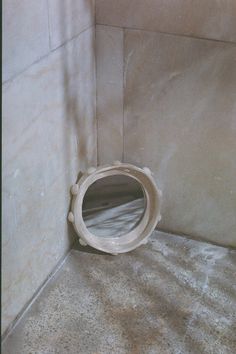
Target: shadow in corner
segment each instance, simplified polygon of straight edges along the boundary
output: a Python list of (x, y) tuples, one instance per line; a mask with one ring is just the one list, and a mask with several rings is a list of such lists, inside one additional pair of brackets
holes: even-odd
[[(81, 38), (84, 34), (83, 33), (77, 34), (79, 29), (75, 28), (76, 22), (71, 19), (78, 13), (77, 9), (78, 5), (77, 2), (73, 2), (60, 1), (60, 34), (63, 45), (61, 49), (62, 77), (64, 107), (63, 118), (63, 153), (65, 183), (64, 184), (68, 189), (65, 200), (65, 205), (68, 205), (67, 216), (71, 206), (70, 186), (76, 182), (76, 170), (78, 171), (77, 180), (80, 178), (82, 171), (89, 167), (92, 162), (95, 166), (97, 162), (96, 150), (94, 148), (94, 156), (92, 156), (91, 142), (96, 146), (93, 141), (97, 139), (95, 127), (96, 127), (95, 105), (92, 107), (95, 100), (95, 88), (91, 87), (95, 81), (91, 80), (92, 75), (95, 75), (95, 71), (91, 73), (95, 67), (95, 49), (94, 36), (89, 36), (85, 39)], [(77, 237), (72, 225), (67, 220), (67, 232), (70, 245), (76, 242)], [(94, 15), (92, 5), (92, 1), (84, 1), (83, 7), (85, 11)], [(81, 40), (81, 45), (77, 44), (79, 35)], [(84, 42), (88, 37), (89, 43)], [(75, 159), (75, 150), (77, 157)]]
[(108, 253), (106, 253), (102, 251), (100, 251), (91, 247), (87, 245), (88, 246), (81, 246), (78, 240), (78, 238), (77, 238), (73, 245), (72, 249), (78, 251), (85, 253), (100, 255), (108, 256), (113, 257), (114, 257), (114, 256)]

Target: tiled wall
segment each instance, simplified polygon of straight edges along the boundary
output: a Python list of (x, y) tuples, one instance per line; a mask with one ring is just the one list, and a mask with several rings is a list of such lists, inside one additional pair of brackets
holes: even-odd
[(151, 168), (159, 185), (163, 192), (162, 220), (159, 225), (161, 229), (211, 241), (224, 245), (236, 246), (236, 84), (236, 4), (234, 0), (210, 1), (172, 1), (150, 0), (146, 1), (96, 0), (97, 96), (98, 139), (98, 158), (100, 163), (107, 163), (123, 157), (124, 161)]
[[(147, 165), (152, 169), (163, 192), (162, 221), (160, 228), (206, 239), (225, 245), (236, 245), (236, 137), (236, 6), (234, 0), (179, 1), (155, 0), (142, 1), (110, 0), (96, 0), (97, 28), (96, 32), (98, 147), (99, 163), (105, 163), (120, 159), (140, 165)], [(8, 0), (3, 2), (3, 226), (2, 332), (6, 330), (70, 247), (70, 240), (66, 218), (70, 201), (69, 186), (75, 181), (78, 171), (96, 163), (95, 76), (94, 35), (94, 0), (50, 0), (26, 1)]]
[(162, 32), (211, 39), (236, 42), (236, 23), (235, 19), (236, 13), (236, 4), (235, 0), (147, 0), (96, 0), (96, 23), (101, 24), (121, 27), (125, 28), (140, 29), (148, 31)]
[(94, 1), (83, 0), (73, 1), (48, 0), (28, 1), (7, 0), (3, 2), (3, 120), (3, 237), (2, 242), (3, 250), (2, 275), (2, 331), (5, 331), (31, 298), (70, 247), (71, 237), (68, 230), (67, 217), (70, 200), (69, 186), (75, 182), (78, 172), (96, 163), (96, 154), (95, 81), (94, 24)]

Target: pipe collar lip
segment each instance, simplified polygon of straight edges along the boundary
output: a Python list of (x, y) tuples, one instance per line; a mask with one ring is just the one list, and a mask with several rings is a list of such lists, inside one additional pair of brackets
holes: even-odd
[[(72, 222), (81, 244), (87, 245), (104, 252), (112, 254), (116, 254), (128, 252), (147, 242), (148, 238), (154, 230), (161, 218), (160, 211), (161, 192), (157, 187), (149, 168), (140, 168), (128, 163), (122, 163), (117, 161), (112, 165), (108, 165), (90, 168), (84, 173), (76, 184), (71, 188), (72, 198), (72, 203), (71, 210), (68, 217), (69, 221)], [(119, 237), (105, 237), (97, 236), (91, 233), (86, 226), (82, 216), (82, 209), (84, 197), (89, 187), (99, 179), (116, 175), (125, 175), (134, 179), (141, 184), (146, 201), (146, 208), (140, 221), (136, 227), (129, 232)]]

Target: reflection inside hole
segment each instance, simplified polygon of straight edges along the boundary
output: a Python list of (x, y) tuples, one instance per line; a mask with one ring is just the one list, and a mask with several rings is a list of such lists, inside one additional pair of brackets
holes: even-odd
[(142, 187), (134, 178), (123, 175), (115, 175), (113, 176), (105, 177), (93, 183), (88, 189), (84, 198), (82, 211), (83, 219), (89, 231), (96, 236), (105, 237), (119, 237), (133, 230), (139, 223), (145, 211), (146, 202)]

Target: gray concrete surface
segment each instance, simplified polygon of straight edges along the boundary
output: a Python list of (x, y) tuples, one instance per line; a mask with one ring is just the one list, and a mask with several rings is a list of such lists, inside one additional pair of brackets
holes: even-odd
[(66, 353), (99, 354), (118, 354), (129, 353), (133, 354), (182, 353), (230, 354), (235, 353), (236, 343), (236, 319), (235, 315), (236, 299), (235, 277), (236, 273), (236, 251), (159, 232), (154, 232), (147, 245), (141, 247), (132, 252), (117, 256), (112, 256), (96, 252), (89, 247), (73, 249), (62, 266), (41, 293), (27, 313), (4, 342), (2, 348), (2, 354), (62, 354)]

